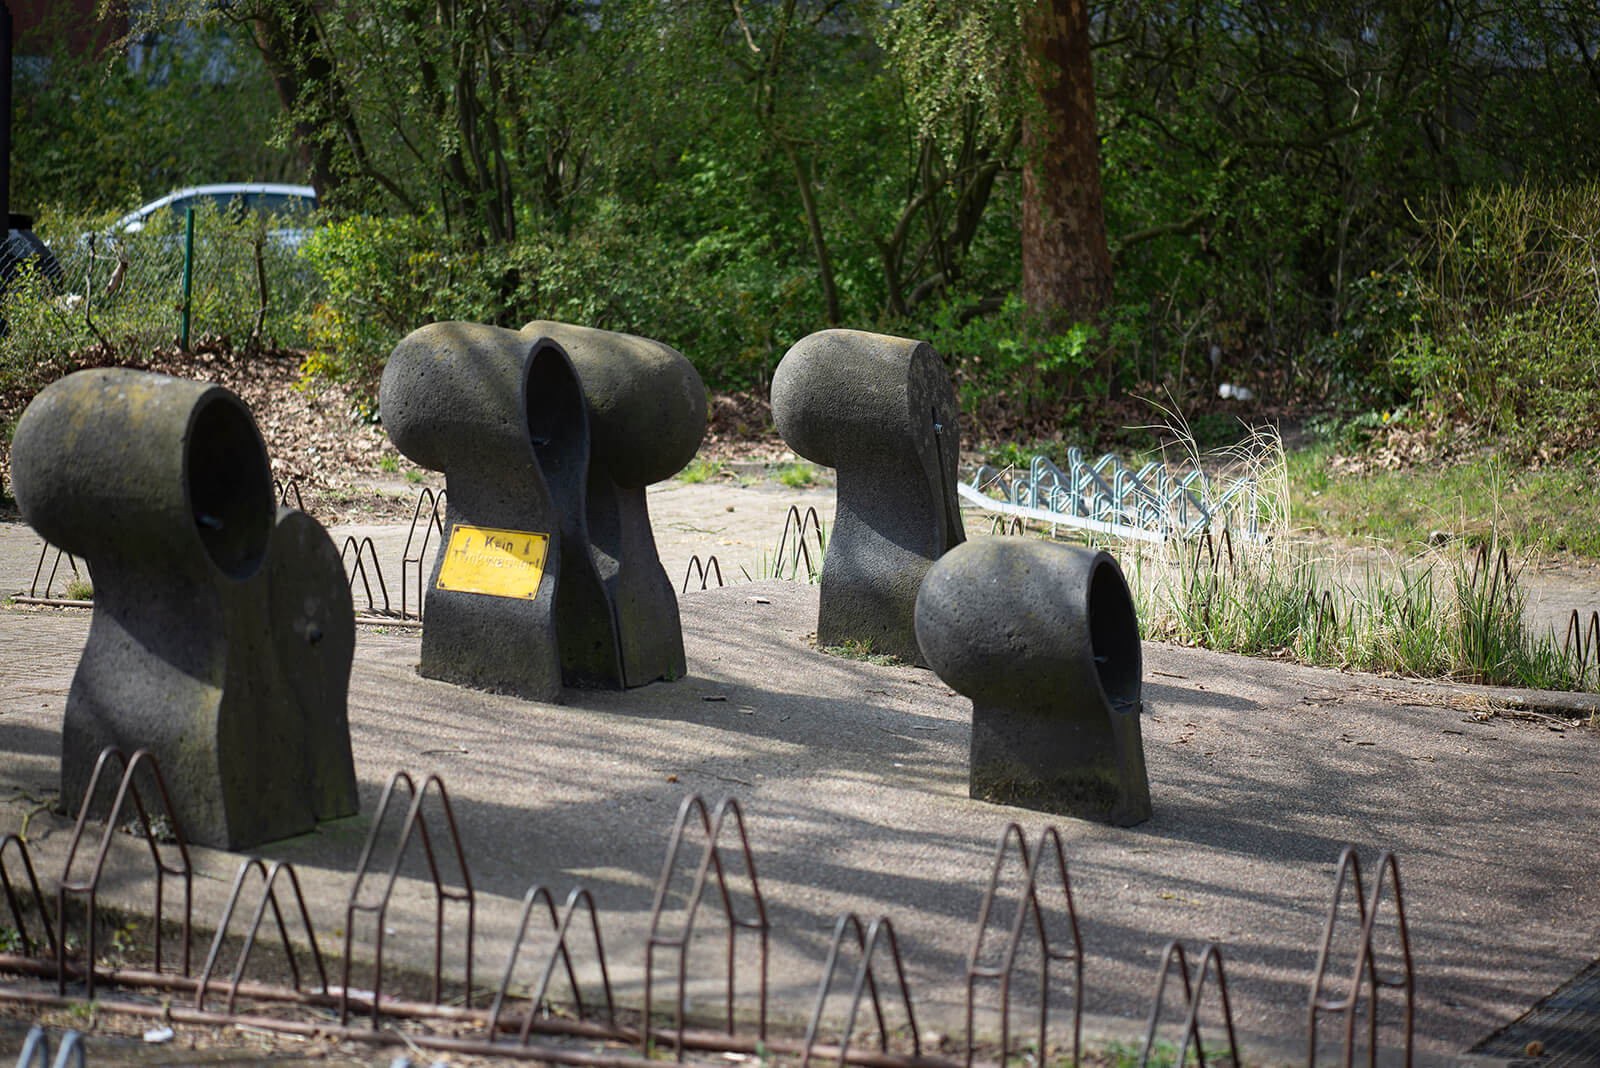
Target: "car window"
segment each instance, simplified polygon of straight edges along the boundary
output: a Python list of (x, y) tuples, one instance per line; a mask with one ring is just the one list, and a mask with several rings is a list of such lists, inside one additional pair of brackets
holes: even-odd
[(179, 198), (169, 203), (168, 210), (176, 217), (181, 218), (189, 207), (197, 208), (209, 200), (225, 218), (235, 222), (243, 221), (247, 211), (262, 214), (308, 214), (315, 211), (315, 199), (278, 193), (229, 193), (225, 192)]
[[(268, 190), (236, 190), (224, 188), (220, 190), (192, 191), (161, 203), (148, 205), (119, 221), (115, 229), (131, 233), (143, 231), (147, 224), (170, 220), (181, 228), (186, 209), (212, 205), (221, 217), (236, 223), (244, 220), (249, 213), (266, 216), (308, 216), (317, 210), (317, 200), (314, 193), (308, 189), (303, 193)], [(292, 225), (305, 225), (299, 221)]]
[(220, 215), (230, 221), (235, 223), (243, 221), (246, 211), (246, 198), (244, 194), (238, 193), (219, 193), (212, 195), (212, 200), (218, 209)]
[(251, 209), (261, 214), (308, 214), (315, 209), (315, 202), (309, 198), (278, 193), (256, 193), (250, 195)]

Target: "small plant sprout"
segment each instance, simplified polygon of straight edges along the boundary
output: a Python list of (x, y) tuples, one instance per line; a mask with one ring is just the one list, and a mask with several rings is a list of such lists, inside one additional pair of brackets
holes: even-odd
[(818, 478), (818, 471), (813, 465), (803, 462), (783, 464), (777, 475), (778, 481), (787, 488), (798, 489), (810, 488), (816, 485)]
[(696, 456), (676, 477), (680, 481), (687, 484), (699, 484), (709, 481), (722, 475), (724, 471), (724, 466), (720, 461), (708, 459)]
[(846, 659), (861, 661), (877, 666), (892, 666), (901, 664), (900, 659), (890, 654), (873, 653), (870, 639), (850, 639), (839, 645), (820, 647), (823, 652)]

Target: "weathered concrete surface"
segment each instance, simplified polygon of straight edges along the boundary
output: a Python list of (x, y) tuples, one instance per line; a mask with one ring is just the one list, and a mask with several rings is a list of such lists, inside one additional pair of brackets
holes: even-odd
[[(248, 410), (235, 395), (217, 386), (126, 369), (95, 369), (66, 376), (39, 393), (19, 421), (12, 459), (19, 505), (34, 527), (92, 564), (96, 588), (93, 624), (80, 652), (63, 650), (76, 665), (59, 748), (62, 802), (75, 810), (89, 790), (102, 749), (149, 750), (161, 761), (167, 786), (189, 837), (215, 846), (241, 848), (307, 831), (321, 819), (355, 812), (355, 784), (345, 720), (345, 688), (355, 637), (338, 554), (316, 521), (298, 512), (275, 510), (265, 447)], [(101, 780), (95, 793), (108, 804), (116, 782)]]
[[(962, 973), (992, 851), (1007, 818), (1035, 832), (1046, 819), (967, 798), (968, 705), (919, 668), (877, 667), (818, 654), (806, 640), (817, 610), (815, 587), (772, 582), (682, 597), (690, 675), (679, 685), (616, 693), (585, 692), (576, 707), (535, 704), (417, 678), (417, 637), (362, 631), (352, 683), (351, 716), (364, 813), (396, 767), (441, 771), (452, 791), (480, 897), (480, 974), (500, 968), (520, 895), (529, 883), (586, 884), (596, 892), (621, 998), (637, 1003), (649, 902), (676, 807), (688, 791), (742, 797), (774, 926), (774, 1009), (787, 1022), (809, 1010), (833, 918), (844, 909), (895, 918), (923, 1025), (961, 1034)], [(1223, 942), (1247, 1058), (1293, 1060), (1335, 862), (1344, 844), (1399, 852), (1418, 976), (1418, 1045), (1438, 1055), (1460, 1050), (1516, 1015), (1600, 953), (1593, 914), (1600, 863), (1592, 847), (1597, 739), (1590, 731), (1496, 714), (1480, 691), (1428, 686), (1158, 645), (1145, 645), (1143, 729), (1156, 815), (1132, 830), (1061, 819), (1085, 941), (1090, 1032), (1133, 1037), (1142, 1025), (1158, 955), (1169, 937)], [(0, 796), (7, 830), (53, 791), (61, 709), (85, 615), (0, 610), (0, 640), (8, 650), (0, 691)], [(270, 850), (305, 867), (319, 929), (338, 929), (365, 823), (352, 819)], [(425, 960), (432, 898), (407, 881), (391, 917), (390, 959)], [(199, 913), (213, 915), (239, 858), (200, 850)], [(64, 822), (40, 811), (29, 824), (49, 872), (65, 841)], [(695, 1003), (711, 1006), (708, 981)], [(129, 897), (121, 879), (110, 900)]]
[[(295, 725), (310, 771), (306, 788), (317, 820), (332, 820), (357, 813), (356, 783), (348, 723), (348, 688), (355, 647), (354, 612), (348, 582), (338, 548), (320, 523), (302, 511), (280, 506), (262, 572), (255, 580), (268, 607), (274, 652), (300, 719)], [(258, 762), (261, 753), (252, 751), (247, 757)]]
[(1129, 827), (1150, 818), (1151, 800), (1139, 727), (1141, 674), (1139, 628), (1131, 596), (1114, 557), (1104, 551), (1019, 537), (969, 539), (943, 556), (929, 571), (916, 600), (916, 632), (925, 660), (941, 679), (973, 701), (969, 772), (971, 797)]
[(672, 585), (656, 552), (647, 505), (646, 486), (672, 477), (697, 453), (706, 427), (707, 398), (701, 378), (687, 358), (669, 346), (648, 338), (538, 319), (521, 328), (523, 338), (550, 338), (566, 350), (580, 381), (588, 411), (592, 447), (587, 478), (587, 548), (600, 579), (620, 655), (620, 673), (593, 681), (617, 688), (682, 677), (686, 669), (677, 602)]
[(448, 495), (444, 540), (463, 527), (546, 541), (535, 595), (520, 597), (438, 587), (445, 554), (434, 557), (427, 605), (434, 624), (423, 638), (419, 670), (427, 677), (544, 700), (558, 700), (562, 687), (620, 674), (620, 655), (599, 577), (587, 549), (585, 483), (590, 447), (586, 410), (574, 369), (559, 344), (522, 337), (515, 331), (475, 323), (444, 322), (421, 327), (400, 341), (386, 365), (379, 396), (387, 431), (399, 450), (419, 465), (445, 473)]
[(794, 343), (774, 372), (771, 391), (773, 421), (787, 445), (798, 454), (838, 471), (838, 505), (822, 575), (817, 634), (823, 646), (863, 645), (912, 663), (921, 662), (912, 619), (917, 592), (929, 566), (964, 537), (955, 486), (959, 443), (959, 412), (955, 392), (940, 356), (925, 342), (859, 331), (834, 329), (816, 332)]

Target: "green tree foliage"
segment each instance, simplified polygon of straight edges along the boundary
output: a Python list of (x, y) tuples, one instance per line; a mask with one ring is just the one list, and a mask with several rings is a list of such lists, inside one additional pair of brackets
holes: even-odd
[[(1162, 377), (1161, 357), (1180, 360), (1204, 347), (1181, 343), (1188, 338), (1220, 345), (1225, 360), (1246, 358), (1279, 375), (1282, 383), (1322, 374), (1345, 393), (1383, 385), (1371, 373), (1381, 361), (1339, 339), (1359, 333), (1374, 309), (1365, 279), (1396, 267), (1425, 239), (1415, 212), (1441, 194), (1519, 173), (1564, 181), (1592, 172), (1600, 150), (1600, 83), (1595, 80), (1595, 44), (1578, 4), (1182, 1), (1104, 5), (1096, 19), (1109, 221), (1123, 295), (1139, 294), (1156, 352), (1152, 375)], [(1181, 377), (1183, 363), (1167, 363), (1166, 378)]]
[(1354, 0), (1096, 0), (1088, 5), (1106, 234), (1117, 283), (1112, 306), (1089, 322), (1042, 321), (1018, 311), (1024, 171), (1023, 128), (1043, 114), (1025, 62), (1040, 1), (726, 0), (157, 0), (140, 32), (197, 17), (258, 49), (256, 89), (283, 105), (279, 133), (349, 221), (321, 236), (312, 256), (330, 280), (328, 302), (312, 314), (321, 367), (369, 383), (394, 339), (428, 317), (458, 316), (512, 325), (544, 315), (654, 336), (683, 349), (714, 387), (759, 386), (794, 339), (830, 323), (941, 337), (962, 381), (1019, 395), (1007, 409), (1048, 420), (1054, 402), (1124, 388), (1212, 392), (1223, 377), (1281, 393), (1316, 389), (1388, 403), (1431, 378), (1395, 361), (1415, 322), (1439, 240), (1432, 221), (1473, 190), (1524, 177), (1555, 189), (1594, 172), (1600, 156), (1600, 45), (1589, 6), (1570, 0)]
[[(1021, 214), (1020, 257), (1022, 294), (1032, 311), (1060, 332), (1074, 327), (1073, 319), (1095, 320), (1110, 300), (1112, 279), (1102, 197), (1089, 14), (1085, 0), (1022, 0), (1001, 4), (908, 0), (886, 19), (890, 46), (912, 89), (909, 97), (923, 134), (976, 120), (993, 132), (1005, 129), (1020, 134)], [(1007, 138), (1007, 161), (1017, 140)]]
[(17, 40), (13, 89), (12, 210), (36, 213), (59, 206), (72, 214), (126, 210), (181, 185), (213, 181), (296, 180), (299, 176), (288, 154), (271, 145), (276, 111), (268, 82), (255, 49), (231, 36), (191, 31), (140, 42), (130, 59), (73, 54), (67, 47), (66, 9), (56, 19)]
[[(870, 325), (930, 308), (958, 280), (1001, 295), (1016, 267), (1003, 237), (982, 232), (987, 208), (1000, 189), (1016, 135), (968, 122), (947, 147), (912, 123), (904, 85), (876, 40), (881, 8), (874, 3), (787, 2), (738, 6), (717, 2), (492, 5), (453, 0), (309, 5), (301, 0), (239, 0), (214, 13), (252, 30), (287, 102), (292, 133), (336, 206), (418, 219), (402, 262), (470, 261), (489, 272), (465, 307), (481, 319), (513, 325), (556, 308), (594, 308), (589, 323), (658, 336), (684, 349), (717, 385), (760, 385), (789, 343), (832, 322)], [(342, 261), (370, 249), (369, 281), (397, 255), (388, 230), (372, 242), (329, 236)], [(324, 322), (354, 324), (372, 291), (342, 288), (335, 276)], [(370, 372), (380, 341), (370, 326), (321, 332), (329, 340), (360, 335), (366, 351), (351, 362)], [(568, 269), (599, 247), (616, 257), (585, 273)], [(452, 303), (420, 291), (400, 305), (419, 311)]]

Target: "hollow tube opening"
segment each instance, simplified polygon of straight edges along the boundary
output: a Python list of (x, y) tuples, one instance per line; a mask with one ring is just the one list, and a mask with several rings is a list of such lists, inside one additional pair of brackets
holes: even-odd
[(558, 499), (571, 500), (571, 494), (580, 491), (587, 475), (586, 409), (581, 387), (563, 351), (556, 343), (545, 340), (535, 347), (528, 363), (524, 396), (527, 425), (534, 453), (552, 491)]
[(263, 563), (271, 533), (274, 512), (270, 468), (261, 439), (247, 410), (231, 396), (216, 395), (201, 401), (191, 422), (185, 462), (189, 507), (203, 546), (216, 567), (231, 578), (244, 579), (255, 573)]
[(1127, 706), (1139, 701), (1142, 667), (1137, 620), (1132, 600), (1126, 584), (1116, 566), (1103, 556), (1093, 567), (1089, 592), (1088, 617), (1094, 662), (1103, 690), (1113, 707)]

